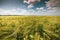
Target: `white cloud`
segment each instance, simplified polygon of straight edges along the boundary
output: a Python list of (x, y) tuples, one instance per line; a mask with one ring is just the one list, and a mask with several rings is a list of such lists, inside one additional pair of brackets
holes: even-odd
[[(4, 9), (0, 9), (0, 15), (48, 15), (46, 16), (51, 15), (60, 15), (60, 12), (55, 11), (51, 10), (45, 10), (44, 7), (40, 7), (42, 8), (37, 8), (37, 11), (33, 10), (34, 9), (29, 10), (21, 9), (20, 8), (8, 10)], [(41, 10), (42, 10), (42, 11), (41, 12)]]
[(60, 14), (60, 9), (55, 7), (51, 8), (50, 7), (46, 9), (43, 8), (45, 7), (39, 7), (41, 8), (36, 8), (37, 12), (36, 10), (37, 14), (42, 15), (48, 15), (46, 16), (51, 15), (49, 16), (55, 15), (59, 16)]
[(44, 9), (44, 7), (36, 8), (37, 12), (41, 15), (60, 15), (60, 0), (48, 0), (50, 1), (46, 2), (46, 5), (47, 9)]
[(38, 2), (40, 2), (40, 0), (24, 0), (24, 3), (30, 4), (28, 6), (28, 8), (33, 8), (33, 5)]
[(60, 0), (51, 0), (47, 2), (46, 3), (47, 7), (60, 7)]
[(59, 10), (60, 8), (60, 0), (49, 0), (51, 1), (46, 2), (46, 8), (47, 6), (49, 10), (50, 9)]
[(41, 8), (36, 8), (36, 10), (40, 11), (44, 11), (44, 7), (39, 7)]
[(31, 4), (27, 7), (29, 8), (33, 8), (34, 7), (33, 4)]
[(0, 9), (0, 15), (11, 15), (16, 14), (16, 9), (7, 10), (5, 9)]
[[(33, 12), (31, 9), (30, 11), (28, 10), (18, 8), (16, 9), (7, 10), (5, 9), (0, 9), (0, 15), (33, 15)], [(32, 13), (30, 12), (31, 10), (32, 12)]]
[(24, 3), (31, 4), (35, 4), (36, 2), (40, 2), (40, 0), (24, 0)]

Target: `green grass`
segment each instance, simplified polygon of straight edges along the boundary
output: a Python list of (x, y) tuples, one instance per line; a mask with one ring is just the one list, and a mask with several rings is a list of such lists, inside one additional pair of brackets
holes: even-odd
[(60, 16), (0, 16), (0, 40), (60, 40)]

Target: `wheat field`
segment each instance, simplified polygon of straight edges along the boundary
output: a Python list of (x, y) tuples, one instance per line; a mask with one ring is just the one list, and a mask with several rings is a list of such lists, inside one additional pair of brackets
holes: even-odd
[(60, 40), (60, 16), (0, 16), (0, 40)]

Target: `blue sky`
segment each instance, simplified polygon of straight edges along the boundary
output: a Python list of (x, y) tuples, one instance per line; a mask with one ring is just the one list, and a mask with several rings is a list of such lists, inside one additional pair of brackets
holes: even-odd
[[(20, 15), (31, 15), (29, 14), (34, 15), (42, 15), (40, 14), (45, 15), (51, 15), (49, 14), (54, 15), (60, 15), (60, 11), (59, 13), (60, 9), (60, 0), (33, 0), (35, 1), (29, 0), (0, 0), (0, 15), (17, 15), (17, 14)], [(10, 14), (8, 14), (9, 12)], [(55, 6), (55, 4), (56, 4), (56, 5)], [(58, 5), (59, 5), (59, 6), (58, 7)], [(4, 12), (5, 12), (5, 13), (4, 14)], [(12, 13), (10, 13), (10, 12), (11, 12)], [(26, 12), (26, 13), (25, 14), (25, 12)], [(15, 14), (13, 14), (13, 13), (14, 13)], [(54, 14), (51, 14), (52, 13)]]
[[(27, 8), (28, 4), (24, 4), (23, 1), (25, 0), (0, 0), (0, 8), (10, 9), (14, 8), (18, 8), (29, 9)], [(45, 3), (44, 2), (49, 0), (41, 0), (41, 2), (39, 2), (35, 4), (34, 3), (34, 8), (32, 9), (35, 9), (37, 7), (41, 7), (45, 6)]]
[(21, 8), (24, 8), (23, 1), (21, 0), (0, 0), (0, 8), (10, 9), (15, 8), (19, 8), (17, 7)]

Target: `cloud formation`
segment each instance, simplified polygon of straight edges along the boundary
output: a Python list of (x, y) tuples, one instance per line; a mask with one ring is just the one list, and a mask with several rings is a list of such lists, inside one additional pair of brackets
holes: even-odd
[[(37, 8), (38, 11), (32, 10), (34, 9), (30, 10), (20, 9), (21, 8), (13, 9), (9, 10), (3, 9), (0, 8), (0, 15), (37, 15), (35, 16), (40, 15), (38, 16), (43, 15), (41, 16), (45, 15), (43, 16), (47, 15), (45, 16), (54, 15), (58, 15), (59, 17), (60, 13), (60, 12), (56, 13), (58, 12), (53, 12), (52, 10), (46, 11), (47, 10), (43, 11), (44, 9), (45, 8)], [(41, 9), (42, 11), (40, 11)]]
[(34, 7), (33, 4), (31, 4), (27, 7), (29, 8), (33, 8)]
[[(20, 8), (7, 10), (8, 9), (1, 9), (0, 7), (0, 15), (34, 15), (33, 12), (33, 10), (28, 10), (22, 9)], [(31, 14), (31, 12), (32, 12), (32, 13)]]
[(47, 2), (46, 3), (47, 7), (60, 7), (60, 0), (51, 0)]
[(52, 14), (56, 15), (54, 14), (59, 15), (60, 15), (60, 0), (50, 0), (46, 2), (46, 8), (48, 9), (44, 9), (44, 7), (36, 8), (36, 9), (39, 13), (43, 13), (49, 15), (47, 14), (51, 15), (49, 14), (54, 15)]
[(16, 14), (16, 9), (7, 10), (5, 9), (0, 9), (0, 15), (12, 15)]
[(46, 2), (46, 7), (48, 7), (48, 9), (59, 10), (60, 10), (60, 0), (48, 0), (50, 1)]
[(40, 2), (40, 0), (24, 0), (24, 3), (30, 4), (28, 6), (28, 8), (33, 8), (33, 5), (38, 2)]

